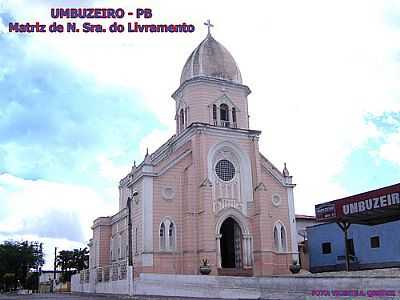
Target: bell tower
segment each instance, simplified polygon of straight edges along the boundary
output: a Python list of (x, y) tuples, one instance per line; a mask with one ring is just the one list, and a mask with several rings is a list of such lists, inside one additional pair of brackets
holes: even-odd
[(234, 128), (249, 129), (248, 106), (247, 97), (251, 92), (249, 88), (242, 83), (242, 79), (240, 71), (233, 57), (225, 47), (213, 38), (211, 34), (211, 29), (213, 26), (209, 19), (205, 24), (208, 28), (208, 33), (204, 40), (196, 47), (187, 60), (182, 71), (179, 87), (172, 96), (176, 103), (176, 111), (175, 115), (177, 136), (193, 123), (202, 123), (229, 128)]

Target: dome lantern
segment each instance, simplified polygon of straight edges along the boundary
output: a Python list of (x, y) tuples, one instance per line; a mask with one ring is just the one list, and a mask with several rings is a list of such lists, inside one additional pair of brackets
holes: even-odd
[(230, 53), (224, 46), (214, 39), (209, 29), (215, 25), (211, 24), (210, 20), (203, 24), (208, 27), (208, 33), (205, 39), (196, 47), (187, 60), (181, 74), (180, 84), (197, 77), (215, 78), (224, 80), (239, 84), (242, 84), (242, 79), (240, 71), (233, 57)]

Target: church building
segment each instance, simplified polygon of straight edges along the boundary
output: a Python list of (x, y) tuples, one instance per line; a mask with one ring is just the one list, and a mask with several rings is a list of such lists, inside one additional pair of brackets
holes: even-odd
[(244, 83), (238, 66), (229, 51), (212, 36), (209, 30), (205, 38), (189, 56), (182, 70), (179, 86), (172, 96), (175, 102), (175, 108), (176, 133), (153, 153), (147, 153), (142, 163), (133, 166), (131, 172), (121, 179), (119, 186), (119, 211), (113, 216), (96, 218), (92, 227), (94, 235), (90, 242), (90, 270), (133, 266), (135, 277), (142, 273), (199, 274), (199, 268), (205, 261), (211, 268), (211, 275), (260, 276), (289, 273), (289, 267), (298, 254), (292, 178), (285, 165), (281, 172), (259, 151), (260, 130), (250, 129), (249, 121), (248, 100), (251, 90)]

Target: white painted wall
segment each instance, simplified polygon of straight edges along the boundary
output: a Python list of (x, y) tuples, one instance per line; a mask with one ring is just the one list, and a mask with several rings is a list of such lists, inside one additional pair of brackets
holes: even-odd
[(80, 274), (76, 274), (71, 277), (71, 292), (86, 293), (113, 294), (128, 295), (133, 295), (133, 269), (130, 265), (127, 268), (127, 279), (123, 280), (118, 280), (114, 281), (110, 280), (106, 282), (96, 282), (94, 276), (90, 276), (90, 283), (80, 283)]

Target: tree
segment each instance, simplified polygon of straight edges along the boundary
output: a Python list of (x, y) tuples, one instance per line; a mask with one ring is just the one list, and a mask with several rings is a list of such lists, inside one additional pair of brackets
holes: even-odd
[(82, 269), (88, 268), (89, 256), (89, 252), (87, 248), (86, 247), (84, 248), (75, 249), (73, 250), (74, 252), (73, 256), (74, 258), (74, 268), (75, 268), (79, 271), (84, 270)]
[(82, 249), (66, 250), (60, 251), (56, 259), (56, 263), (58, 267), (60, 267), (62, 272), (61, 281), (65, 282), (70, 280), (71, 276), (76, 273), (88, 267), (88, 263), (89, 257), (87, 248), (86, 247)]
[(33, 270), (38, 271), (40, 267), (44, 265), (43, 252), (43, 248), (42, 243), (35, 241), (34, 242), (24, 241), (19, 242), (15, 241), (6, 241), (0, 245), (0, 289), (16, 289), (18, 282), (24, 287), (26, 287), (26, 282), (28, 273)]
[(13, 273), (5, 273), (4, 275), (3, 273), (2, 279), (4, 287), (4, 290), (7, 291), (14, 289), (16, 280), (15, 278), (15, 274)]
[(63, 250), (58, 253), (58, 254), (56, 258), (56, 263), (57, 267), (61, 268), (62, 274), (60, 280), (63, 282), (69, 281), (72, 274), (73, 273), (71, 269), (73, 265), (73, 251), (67, 250)]

